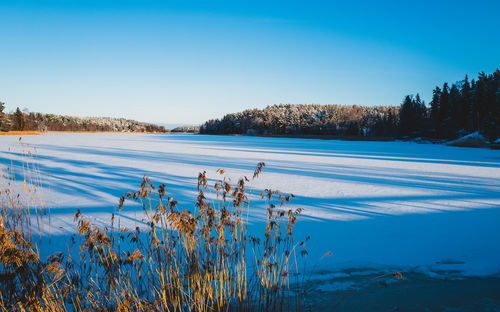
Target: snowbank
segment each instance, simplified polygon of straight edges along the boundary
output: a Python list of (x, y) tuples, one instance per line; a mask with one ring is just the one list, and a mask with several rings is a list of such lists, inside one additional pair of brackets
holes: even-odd
[(467, 147), (484, 147), (488, 145), (487, 140), (479, 132), (475, 132), (455, 140), (448, 143), (448, 145), (452, 146)]

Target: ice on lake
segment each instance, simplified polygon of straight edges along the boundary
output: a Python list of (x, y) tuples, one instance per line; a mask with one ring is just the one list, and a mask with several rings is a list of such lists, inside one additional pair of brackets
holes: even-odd
[[(156, 183), (166, 183), (168, 194), (173, 194), (182, 207), (192, 207), (196, 197), (197, 174), (206, 170), (208, 177), (216, 179), (217, 168), (224, 168), (234, 181), (243, 176), (251, 176), (257, 163), (264, 160), (266, 166), (262, 175), (253, 185), (256, 194), (268, 187), (296, 195), (290, 206), (304, 208), (303, 215), (296, 229), (296, 238), (312, 237), (307, 243), (310, 262), (314, 262), (329, 250), (334, 253), (320, 265), (329, 266), (357, 265), (361, 266), (392, 265), (439, 269), (461, 270), (468, 274), (493, 274), (500, 270), (500, 151), (403, 142), (376, 142), (254, 137), (169, 134), (119, 134), (115, 133), (93, 134), (50, 133), (37, 136), (23, 136), (22, 141), (35, 149), (41, 172), (47, 172), (50, 186), (52, 234), (61, 241), (74, 232), (73, 217), (76, 208), (100, 222), (107, 222), (121, 195), (137, 189), (143, 176), (147, 175)], [(7, 167), (11, 160), (18, 161), (19, 137), (3, 135), (0, 139), (0, 157), (3, 167)], [(262, 225), (264, 210), (257, 205), (250, 210), (252, 229), (258, 232)]]

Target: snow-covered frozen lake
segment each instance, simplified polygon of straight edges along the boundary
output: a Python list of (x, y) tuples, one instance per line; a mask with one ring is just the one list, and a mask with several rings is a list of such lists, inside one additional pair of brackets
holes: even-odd
[[(244, 175), (251, 176), (257, 163), (263, 160), (266, 164), (263, 174), (254, 185), (256, 193), (268, 187), (296, 195), (290, 206), (304, 208), (303, 216), (296, 228), (297, 239), (312, 236), (308, 244), (309, 262), (313, 263), (329, 250), (334, 256), (321, 262), (321, 266), (378, 266), (419, 267), (430, 271), (449, 270), (460, 270), (468, 274), (490, 274), (500, 272), (500, 151), (403, 142), (376, 142), (170, 134), (111, 134), (52, 133), (36, 136), (23, 136), (22, 141), (36, 149), (41, 172), (49, 172), (53, 235), (62, 239), (74, 231), (73, 216), (76, 209), (103, 222), (108, 220), (121, 195), (138, 188), (144, 174), (157, 183), (166, 183), (168, 193), (173, 194), (183, 207), (192, 207), (195, 200), (198, 171), (206, 171), (209, 177), (216, 178), (216, 169), (223, 168), (235, 179)], [(2, 136), (0, 140), (0, 158), (3, 166), (7, 165), (20, 149), (17, 136)], [(252, 228), (258, 230), (262, 222), (262, 209), (255, 207), (251, 212)]]

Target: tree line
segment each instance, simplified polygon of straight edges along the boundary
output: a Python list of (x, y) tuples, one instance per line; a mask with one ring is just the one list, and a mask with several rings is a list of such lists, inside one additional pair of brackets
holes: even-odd
[(97, 117), (80, 117), (38, 113), (34, 112), (24, 112), (17, 108), (14, 112), (8, 113), (4, 113), (5, 104), (0, 101), (0, 131), (89, 131), (124, 132), (166, 132), (164, 127), (148, 123), (140, 122), (123, 118)]
[(453, 139), (477, 131), (485, 135), (492, 142), (500, 137), (500, 69), (493, 73), (488, 75), (483, 72), (479, 73), (478, 78), (470, 81), (467, 75), (464, 80), (451, 85), (444, 83), (442, 87), (437, 86), (433, 91), (433, 96), (429, 106), (418, 96), (406, 95), (400, 106), (363, 106), (353, 105), (349, 106), (335, 105), (300, 105), (284, 104), (269, 106), (263, 109), (253, 109), (226, 115), (221, 119), (208, 120), (200, 128), (200, 133), (209, 134), (285, 135), (309, 134), (350, 136), (418, 137), (434, 139)]
[(433, 96), (430, 107), (430, 120), (431, 126), (438, 137), (447, 138), (452, 138), (458, 136), (461, 132), (470, 132), (479, 131), (492, 141), (500, 137), (500, 70), (498, 69), (493, 73), (488, 75), (483, 72), (479, 73), (478, 78), (469, 82), (467, 75), (464, 80), (449, 87), (445, 82), (442, 88), (436, 87), (433, 91)]
[(399, 107), (379, 106), (365, 106), (353, 105), (349, 106), (335, 105), (301, 104), (296, 105), (288, 104), (281, 104), (267, 107), (263, 109), (250, 109), (242, 112), (226, 115), (221, 119), (209, 120), (200, 127), (200, 133), (211, 134), (236, 134), (259, 135), (327, 135), (350, 136), (391, 136), (396, 135), (395, 131), (399, 117)]

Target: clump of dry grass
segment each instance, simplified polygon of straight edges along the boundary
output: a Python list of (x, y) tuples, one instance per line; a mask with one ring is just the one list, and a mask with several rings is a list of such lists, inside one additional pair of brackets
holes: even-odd
[[(118, 220), (126, 200), (137, 201), (142, 207), (147, 228), (143, 234), (138, 227), (134, 230), (120, 227), (114, 228), (114, 219), (110, 229), (100, 230), (78, 212), (75, 217), (78, 223), (79, 234), (84, 237), (80, 250), (80, 259), (84, 259), (85, 276), (96, 276), (91, 280), (81, 281), (77, 289), (89, 289), (80, 301), (93, 307), (109, 306), (121, 310), (127, 310), (132, 303), (136, 306), (131, 310), (186, 311), (256, 310), (265, 311), (300, 309), (290, 285), (290, 279), (294, 257), (293, 226), (300, 211), (286, 210), (284, 205), (292, 198), (277, 191), (267, 190), (260, 195), (268, 200), (265, 235), (261, 240), (247, 234), (247, 221), (249, 202), (246, 189), (247, 177), (240, 180), (232, 186), (220, 168), (222, 179), (213, 185), (217, 204), (210, 204), (205, 195), (209, 187), (205, 173), (200, 173), (198, 180), (198, 195), (194, 211), (178, 209), (176, 200), (166, 195), (165, 184), (155, 187), (149, 179), (144, 178), (138, 191), (127, 194), (121, 198), (118, 212)], [(264, 164), (260, 163), (253, 176), (258, 176)], [(274, 199), (278, 200), (276, 204), (270, 202)]]
[[(36, 160), (36, 150), (25, 144), (19, 139), (21, 151), (10, 150), (10, 154), (21, 160), (16, 163), (12, 160), (9, 167), (2, 168), (0, 179), (0, 311), (65, 311), (64, 304), (62, 297), (62, 290), (58, 288), (59, 284), (65, 273), (62, 263), (61, 255), (54, 255), (45, 261), (41, 261), (37, 245), (32, 237), (35, 231), (41, 240), (41, 233), (46, 232), (44, 219), (49, 216), (48, 231), (50, 238), (50, 204), (46, 196), (47, 191), (40, 169)], [(17, 188), (22, 184), (22, 192), (17, 192)]]
[(63, 293), (62, 289), (58, 288), (65, 273), (63, 266), (56, 256), (49, 258), (46, 263), (41, 261), (35, 244), (26, 240), (26, 238), (17, 230), (13, 230), (6, 228), (3, 222), (4, 218), (0, 215), (0, 311), (66, 311), (65, 305), (62, 297)]
[[(19, 138), (19, 146), (20, 150), (8, 150), (13, 156), (9, 166), (4, 168), (0, 167), (0, 214), (4, 216), (4, 221), (7, 228), (19, 231), (24, 235), (28, 235), (31, 242), (33, 233), (34, 232), (38, 233), (40, 239), (41, 233), (48, 231), (49, 237), (51, 232), (50, 223), (50, 186), (44, 182), (44, 176), (50, 173), (41, 173), (36, 157), (36, 149), (27, 144), (23, 143), (21, 138)], [(23, 192), (18, 192), (18, 187), (22, 183)], [(46, 216), (48, 219), (47, 225), (43, 220)], [(18, 164), (15, 164), (13, 159), (18, 159)], [(36, 222), (36, 226), (31, 225)]]
[[(22, 229), (31, 226), (29, 211), (34, 208), (12, 200), (12, 196), (2, 197), (2, 211), (0, 222), (0, 311), (221, 311), (225, 310), (254, 311), (303, 310), (299, 275), (297, 249), (305, 256), (304, 245), (293, 240), (293, 228), (301, 211), (285, 208), (293, 195), (267, 189), (260, 194), (266, 205), (266, 225), (262, 238), (248, 234), (248, 218), (250, 205), (251, 182), (259, 176), (265, 164), (259, 163), (251, 179), (244, 177), (233, 185), (223, 169), (216, 170), (221, 178), (211, 186), (207, 180), (205, 172), (198, 174), (198, 198), (192, 210), (179, 209), (173, 196), (167, 196), (166, 185), (155, 186), (147, 177), (143, 178), (140, 188), (121, 197), (117, 211), (113, 215), (109, 227), (97, 227), (78, 210), (75, 216), (79, 237), (75, 242), (78, 252), (76, 256), (70, 252), (57, 254), (42, 262), (31, 235)], [(127, 228), (121, 226), (121, 216), (124, 206), (131, 201), (140, 205), (144, 218), (137, 221), (146, 227)], [(33, 185), (43, 185), (36, 179), (24, 179)], [(28, 166), (35, 171), (25, 171), (29, 176), (38, 169)], [(8, 194), (13, 194), (12, 184), (6, 183), (10, 188)], [(12, 211), (22, 211), (18, 218)], [(208, 199), (210, 193), (216, 199)], [(37, 222), (39, 233), (41, 228)]]

